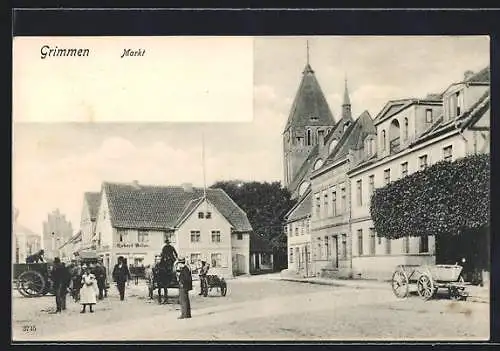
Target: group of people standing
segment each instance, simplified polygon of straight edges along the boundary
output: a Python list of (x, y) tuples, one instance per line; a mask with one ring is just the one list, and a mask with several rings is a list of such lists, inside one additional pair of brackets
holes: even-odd
[[(80, 313), (86, 313), (87, 305), (89, 308), (89, 312), (94, 314), (94, 306), (107, 295), (106, 284), (106, 269), (103, 264), (102, 259), (98, 260), (97, 264), (89, 266), (86, 264), (81, 265), (73, 264), (68, 267), (66, 267), (57, 256), (54, 260), (54, 265), (51, 273), (51, 277), (56, 298), (56, 313), (59, 313), (66, 309), (66, 295), (70, 290), (76, 303), (78, 300), (82, 307)], [(177, 275), (177, 279), (179, 288), (179, 301), (181, 308), (181, 314), (178, 318), (180, 319), (191, 318), (191, 309), (189, 297), (189, 293), (193, 288), (191, 271), (184, 258), (179, 258), (175, 249), (167, 239), (161, 253), (161, 262), (167, 266), (173, 275)], [(112, 278), (116, 282), (121, 302), (125, 300), (125, 290), (127, 281), (132, 279), (130, 271), (125, 258), (120, 256), (112, 272)], [(200, 271), (200, 285), (201, 290), (199, 295), (207, 296), (208, 292), (207, 275), (210, 266), (203, 260)]]
[(79, 302), (82, 306), (81, 313), (85, 313), (88, 305), (90, 314), (94, 312), (93, 306), (96, 305), (98, 299), (101, 300), (107, 296), (106, 275), (106, 269), (103, 264), (102, 259), (99, 259), (97, 263), (88, 265), (84, 263), (80, 265), (73, 262), (68, 266), (61, 262), (59, 257), (55, 257), (51, 273), (51, 278), (56, 299), (56, 309), (55, 313), (59, 313), (66, 309), (66, 301), (67, 293), (70, 292), (75, 302)]

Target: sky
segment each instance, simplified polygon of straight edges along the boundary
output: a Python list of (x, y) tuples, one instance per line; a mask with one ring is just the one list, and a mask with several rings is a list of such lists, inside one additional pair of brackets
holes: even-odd
[[(124, 73), (119, 57), (113, 66), (110, 52), (104, 56), (109, 64), (101, 65), (96, 57), (88, 67), (82, 63), (78, 73), (53, 64), (41, 65), (39, 51), (41, 41), (33, 40), (14, 53), (13, 142), (13, 206), (19, 209), (18, 221), (37, 233), (42, 233), (42, 224), (48, 213), (57, 208), (72, 221), (74, 229), (78, 230), (85, 191), (99, 191), (102, 181), (130, 182), (136, 180), (143, 184), (173, 185), (190, 182), (197, 186), (204, 185), (204, 171), (207, 186), (218, 180), (239, 179), (245, 181), (282, 181), (282, 134), (306, 61), (306, 40), (309, 40), (310, 62), (335, 118), (338, 118), (346, 76), (348, 82), (353, 114), (356, 119), (366, 109), (374, 118), (388, 100), (410, 97), (424, 97), (428, 94), (443, 92), (451, 83), (462, 80), (465, 70), (478, 71), (489, 64), (489, 38), (484, 37), (285, 37), (254, 38), (248, 51), (249, 38), (233, 38), (203, 43), (202, 39), (174, 44), (168, 47), (225, 48), (210, 67), (218, 72), (203, 75), (203, 90), (196, 86), (196, 76), (208, 67), (206, 55), (200, 55), (200, 48), (183, 50), (188, 65), (180, 65), (179, 56), (157, 55), (153, 63), (136, 66), (129, 82), (119, 75)], [(185, 92), (180, 99), (171, 85), (179, 87), (179, 80), (157, 83), (173, 72), (158, 70), (160, 60), (166, 66), (177, 65), (176, 75), (180, 77), (188, 70), (189, 81), (182, 86)], [(150, 53), (170, 42), (163, 38), (161, 42), (148, 41), (139, 43)], [(119, 52), (124, 43), (116, 44), (110, 39), (107, 45), (95, 45), (101, 48), (115, 47), (114, 52)], [(42, 83), (50, 74), (54, 90), (44, 89)], [(203, 169), (202, 147), (205, 144), (205, 165)], [(214, 93), (198, 99), (207, 90)], [(252, 67), (248, 68), (248, 58), (244, 55), (251, 57)], [(65, 46), (59, 42), (47, 44)], [(93, 47), (93, 41), (84, 44)], [(70, 91), (63, 94), (64, 86)], [(90, 72), (91, 79), (84, 74)]]

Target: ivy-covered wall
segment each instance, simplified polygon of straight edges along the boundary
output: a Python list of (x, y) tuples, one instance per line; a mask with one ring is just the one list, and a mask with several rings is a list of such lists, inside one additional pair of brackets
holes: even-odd
[(377, 235), (393, 239), (409, 236), (438, 235), (442, 234), (455, 235), (465, 230), (477, 228), (489, 223), (490, 213), (490, 160), (488, 154), (477, 154), (451, 162), (441, 161), (422, 171), (416, 172), (375, 191), (371, 199), (370, 212)]

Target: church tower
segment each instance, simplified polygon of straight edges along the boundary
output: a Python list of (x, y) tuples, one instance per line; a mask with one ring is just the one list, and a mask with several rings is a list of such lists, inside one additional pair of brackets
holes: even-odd
[(325, 137), (335, 125), (333, 116), (313, 70), (309, 62), (309, 47), (307, 44), (307, 59), (305, 67), (302, 73), (302, 78), (292, 106), (289, 115), (283, 134), (284, 170), (284, 184), (292, 191), (289, 186), (293, 183), (304, 163), (314, 148), (322, 147), (325, 141)]

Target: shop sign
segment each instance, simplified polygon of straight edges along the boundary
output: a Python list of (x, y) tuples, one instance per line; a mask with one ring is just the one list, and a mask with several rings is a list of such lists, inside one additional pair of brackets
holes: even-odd
[(148, 244), (144, 243), (120, 243), (122, 242), (116, 244), (117, 249), (118, 248), (148, 248), (149, 246)]

